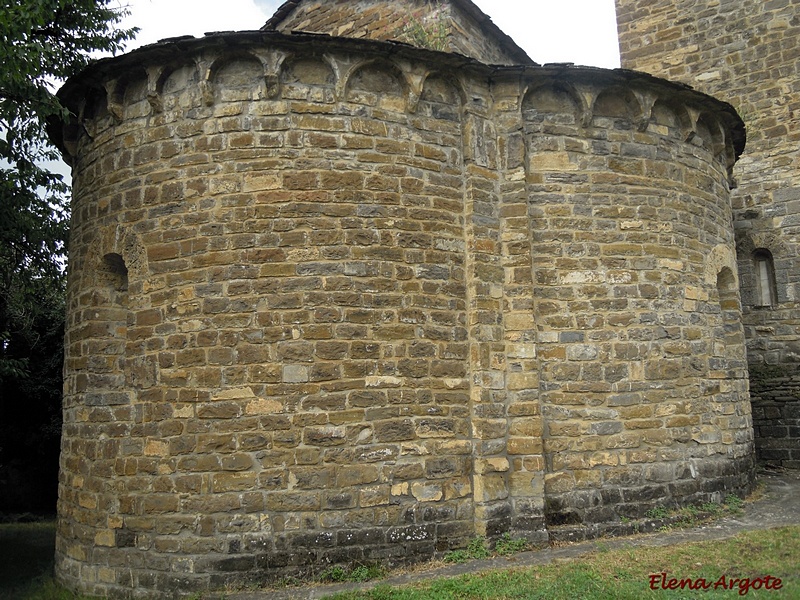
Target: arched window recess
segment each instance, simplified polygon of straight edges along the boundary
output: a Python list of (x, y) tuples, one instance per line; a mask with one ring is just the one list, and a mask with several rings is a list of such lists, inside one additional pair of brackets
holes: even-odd
[(761, 248), (753, 251), (753, 262), (755, 278), (755, 306), (767, 308), (777, 305), (777, 292), (773, 258), (771, 252), (766, 249)]

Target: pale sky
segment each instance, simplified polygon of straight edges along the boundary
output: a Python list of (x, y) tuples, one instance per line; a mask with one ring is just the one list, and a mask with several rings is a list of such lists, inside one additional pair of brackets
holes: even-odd
[[(472, 0), (537, 63), (564, 62), (610, 68), (619, 67), (614, 0)], [(202, 36), (205, 32), (259, 29), (284, 0), (119, 0), (120, 4), (129, 6), (132, 14), (124, 21), (123, 26), (138, 26), (141, 30), (137, 40), (129, 45), (128, 49), (155, 42), (164, 38), (186, 35)]]

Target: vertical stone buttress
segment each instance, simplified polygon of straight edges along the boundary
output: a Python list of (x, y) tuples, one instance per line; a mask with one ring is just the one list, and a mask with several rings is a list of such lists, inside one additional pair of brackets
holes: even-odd
[(796, 145), (800, 122), (797, 115), (800, 92), (797, 55), (800, 30), (797, 1), (755, 2), (743, 0), (616, 0), (622, 66), (681, 81), (732, 104), (745, 120), (748, 134), (747, 149), (733, 170), (737, 186), (732, 195), (741, 294), (749, 365), (757, 452), (761, 461), (778, 465), (800, 467), (800, 405), (797, 398), (800, 391), (800, 270), (800, 154)]
[(734, 263), (726, 178), (731, 157), (715, 119), (706, 130), (707, 115), (690, 110), (647, 88), (597, 88), (584, 81), (566, 82), (553, 78), (530, 87), (522, 103), (532, 245), (540, 404), (544, 421), (545, 515), (551, 536), (570, 535), (569, 525), (639, 517), (646, 506), (669, 503), (673, 497), (696, 498), (748, 486), (752, 476), (752, 436), (738, 298), (727, 286), (722, 298), (717, 278), (733, 279)]

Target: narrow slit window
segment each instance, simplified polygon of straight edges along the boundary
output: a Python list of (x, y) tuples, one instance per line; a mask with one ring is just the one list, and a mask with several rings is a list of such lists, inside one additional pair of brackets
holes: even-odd
[(756, 288), (756, 306), (765, 307), (769, 307), (774, 306), (777, 302), (777, 297), (773, 261), (771, 253), (768, 250), (760, 249), (753, 252), (753, 256), (755, 272)]

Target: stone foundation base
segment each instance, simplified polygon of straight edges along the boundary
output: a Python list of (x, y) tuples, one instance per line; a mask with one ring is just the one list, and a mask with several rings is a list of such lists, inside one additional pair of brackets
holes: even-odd
[(800, 469), (800, 368), (754, 366), (751, 369), (751, 396), (756, 455), (759, 463), (793, 469)]
[[(89, 594), (123, 598), (167, 599), (198, 592), (255, 586), (273, 586), (296, 579), (313, 580), (333, 564), (353, 566), (379, 564), (389, 569), (420, 563), (467, 544), (477, 536), (470, 524), (445, 523), (342, 531), (336, 533), (310, 532), (276, 538), (274, 545), (282, 549), (269, 552), (259, 551), (267, 542), (254, 540), (248, 546), (229, 545), (227, 553), (211, 553), (175, 561), (169, 555), (143, 551), (133, 547), (111, 551), (94, 547), (91, 566), (57, 554), (57, 571), (62, 584)], [(610, 516), (607, 521), (544, 525), (545, 517), (516, 519), (514, 528), (494, 531), (488, 537), (491, 542), (507, 531), (515, 538), (524, 538), (534, 546), (545, 546), (553, 542), (570, 542), (654, 532), (675, 522), (678, 517), (648, 518), (647, 511), (659, 507), (670, 509), (713, 502), (721, 503), (731, 494), (742, 498), (752, 492), (755, 482), (755, 464), (751, 455), (734, 461), (719, 460), (703, 464), (697, 480), (683, 484), (679, 483), (597, 492), (609, 502), (588, 514)], [(549, 498), (546, 505), (552, 508), (570, 496), (564, 495), (557, 501)], [(552, 521), (558, 518), (552, 511), (546, 517)], [(626, 502), (613, 502), (621, 496)]]

